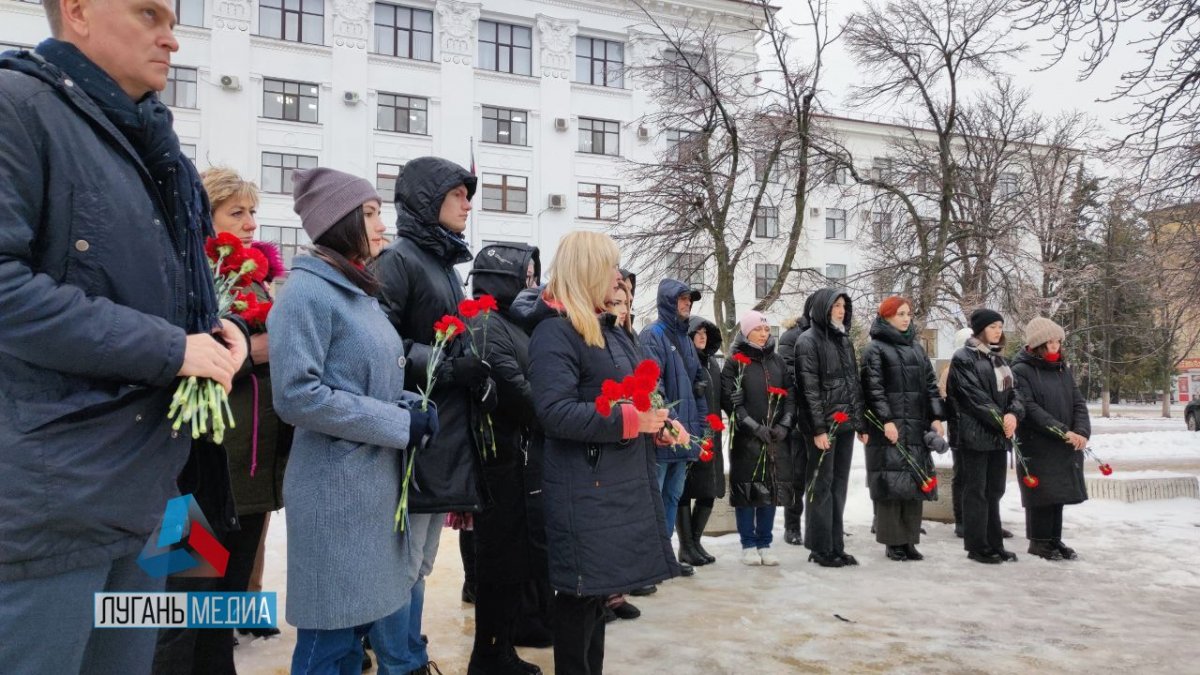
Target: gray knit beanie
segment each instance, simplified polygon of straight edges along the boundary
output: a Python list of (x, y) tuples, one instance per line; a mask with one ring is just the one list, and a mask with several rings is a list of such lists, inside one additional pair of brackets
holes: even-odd
[(355, 209), (372, 200), (382, 203), (382, 199), (369, 181), (331, 168), (319, 167), (314, 169), (293, 171), (294, 211), (300, 216), (302, 225), (310, 239), (314, 242), (340, 220)]
[(1025, 328), (1025, 341), (1027, 346), (1032, 349), (1045, 344), (1051, 340), (1057, 340), (1061, 341), (1065, 339), (1065, 330), (1049, 318), (1038, 317), (1029, 321)]

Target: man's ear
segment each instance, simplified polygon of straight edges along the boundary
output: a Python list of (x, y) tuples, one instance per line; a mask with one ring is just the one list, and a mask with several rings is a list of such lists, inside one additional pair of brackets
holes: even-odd
[(90, 24), (94, 8), (93, 0), (45, 0), (43, 1), (59, 3), (61, 28), (59, 37), (67, 38), (72, 37), (88, 37), (90, 33)]

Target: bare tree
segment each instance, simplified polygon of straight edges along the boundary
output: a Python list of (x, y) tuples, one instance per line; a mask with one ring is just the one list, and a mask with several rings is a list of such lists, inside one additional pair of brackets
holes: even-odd
[(915, 314), (923, 317), (942, 307), (947, 273), (959, 261), (953, 250), (956, 230), (955, 204), (959, 167), (954, 148), (961, 124), (962, 86), (973, 77), (996, 77), (998, 63), (1023, 49), (1008, 39), (1003, 18), (1007, 0), (897, 0), (883, 6), (873, 3), (849, 18), (844, 35), (850, 51), (868, 76), (868, 83), (854, 89), (852, 100), (862, 105), (885, 104), (911, 110), (912, 126), (930, 130), (928, 135), (914, 130), (901, 151), (910, 153), (901, 163), (923, 162), (928, 148), (933, 150), (928, 172), (934, 181), (925, 198), (912, 188), (913, 173), (880, 169), (873, 176), (856, 167), (852, 156), (842, 152), (842, 158), (857, 183), (874, 188), (893, 202), (903, 216), (895, 220), (889, 233), (892, 253), (890, 264), (878, 271), (900, 278), (913, 297)]
[(1018, 0), (1022, 27), (1035, 30), (1051, 27), (1054, 63), (1062, 59), (1073, 47), (1082, 44), (1087, 51), (1082, 58), (1081, 80), (1090, 77), (1107, 61), (1126, 33), (1142, 24), (1150, 26), (1149, 36), (1129, 41), (1137, 48), (1142, 61), (1128, 68), (1108, 100), (1131, 99), (1137, 104), (1133, 112), (1117, 121), (1128, 130), (1115, 147), (1129, 152), (1143, 163), (1142, 179), (1151, 179), (1153, 190), (1192, 195), (1200, 184), (1200, 37), (1200, 0)]

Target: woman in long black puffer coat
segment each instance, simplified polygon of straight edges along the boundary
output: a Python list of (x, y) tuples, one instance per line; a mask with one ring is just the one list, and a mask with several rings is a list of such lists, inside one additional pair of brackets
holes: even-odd
[[(529, 337), (511, 316), (513, 300), (528, 286), (535, 285), (541, 274), (539, 249), (517, 243), (488, 245), (477, 254), (471, 274), (474, 298), (487, 294), (495, 299), (499, 310), (468, 320), (479, 343), (480, 356), (490, 364), (492, 377), (497, 387), (497, 407), (488, 417), (477, 421), (476, 429), (481, 455), (486, 508), (474, 517), (476, 603), (475, 640), (467, 674), (486, 675), (541, 671), (517, 658), (513, 640), (525, 617), (521, 617), (523, 587), (530, 582), (547, 579), (540, 501), (540, 463), (530, 461), (530, 443), (537, 425), (532, 389), (529, 380)], [(548, 624), (540, 628), (548, 633)]]
[(1061, 349), (1065, 334), (1062, 328), (1049, 319), (1039, 317), (1030, 321), (1025, 328), (1026, 346), (1016, 356), (1012, 367), (1018, 393), (1025, 409), (1025, 420), (1018, 429), (1018, 438), (1030, 473), (1038, 479), (1037, 487), (1031, 488), (1025, 483), (1026, 470), (1019, 464), (1017, 469), (1023, 506), (1026, 510), (1026, 532), (1030, 553), (1049, 560), (1076, 559), (1076, 552), (1062, 542), (1062, 505), (1082, 503), (1088, 497), (1083, 473), (1084, 453), (1091, 432), (1089, 411), (1070, 370), (1062, 357)]
[(912, 324), (911, 303), (905, 298), (893, 296), (883, 301), (870, 331), (871, 341), (861, 355), (861, 381), (867, 420), (866, 466), (868, 487), (876, 508), (876, 540), (887, 547), (887, 558), (898, 561), (924, 559), (914, 545), (919, 543), (923, 501), (936, 499), (936, 488), (923, 490), (923, 482), (935, 476), (931, 454), (924, 438), (931, 428), (940, 435), (944, 409), (933, 368), (924, 350), (916, 338), (916, 328)]
[[(778, 566), (778, 560), (770, 550), (776, 506), (788, 506), (801, 497), (794, 492), (790, 467), (780, 467), (789, 449), (787, 439), (794, 416), (795, 391), (784, 360), (775, 351), (775, 343), (765, 317), (751, 309), (740, 316), (738, 337), (722, 370), (721, 384), (723, 407), (730, 414), (735, 430), (730, 452), (730, 503), (734, 508), (742, 549), (742, 563), (748, 565)], [(772, 388), (785, 391), (785, 397), (775, 397), (770, 392)], [(745, 357), (748, 363), (738, 363), (738, 357)]]
[[(715, 499), (723, 498), (726, 492), (724, 466), (723, 433), (714, 433), (712, 437), (712, 457), (709, 461), (694, 462), (689, 465), (687, 477), (678, 512), (676, 529), (679, 534), (680, 548), (679, 561), (693, 565), (704, 565), (715, 562), (716, 558), (707, 552), (701, 545), (701, 538), (712, 511)], [(722, 346), (722, 337), (716, 325), (702, 317), (694, 316), (689, 321), (689, 334), (704, 370), (704, 393), (710, 414), (720, 415), (721, 391), (721, 365), (716, 356)]]

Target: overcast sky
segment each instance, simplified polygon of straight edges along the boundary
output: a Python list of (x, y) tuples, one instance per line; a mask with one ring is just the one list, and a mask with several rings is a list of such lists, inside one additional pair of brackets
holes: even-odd
[[(1015, 59), (1009, 60), (1003, 67), (1021, 87), (1030, 89), (1032, 107), (1048, 115), (1074, 109), (1081, 110), (1096, 119), (1100, 131), (1112, 134), (1120, 127), (1112, 120), (1129, 109), (1128, 103), (1101, 103), (1096, 100), (1109, 96), (1118, 82), (1121, 72), (1140, 59), (1134, 47), (1123, 46), (1088, 80), (1079, 83), (1079, 56), (1085, 52), (1080, 46), (1064, 60), (1044, 71), (1037, 71), (1050, 63), (1049, 52), (1052, 45), (1037, 42), (1038, 35), (1032, 32), (1013, 32), (1014, 39), (1025, 42), (1028, 46), (1026, 51)], [(863, 81), (864, 77), (841, 44), (835, 44), (826, 55), (822, 87), (830, 92), (823, 99), (832, 112), (845, 114), (866, 113), (887, 114), (887, 110), (853, 110), (843, 100), (851, 84)], [(865, 0), (836, 0), (831, 3), (832, 25), (840, 26), (851, 13), (866, 5)], [(775, 3), (782, 8), (782, 15), (790, 21), (806, 21), (808, 17), (807, 3), (803, 0), (783, 0)], [(797, 45), (794, 55), (807, 57), (812, 51), (805, 45)], [(810, 28), (796, 28), (796, 35), (807, 36)], [(1124, 29), (1124, 42), (1134, 36), (1133, 31)]]

